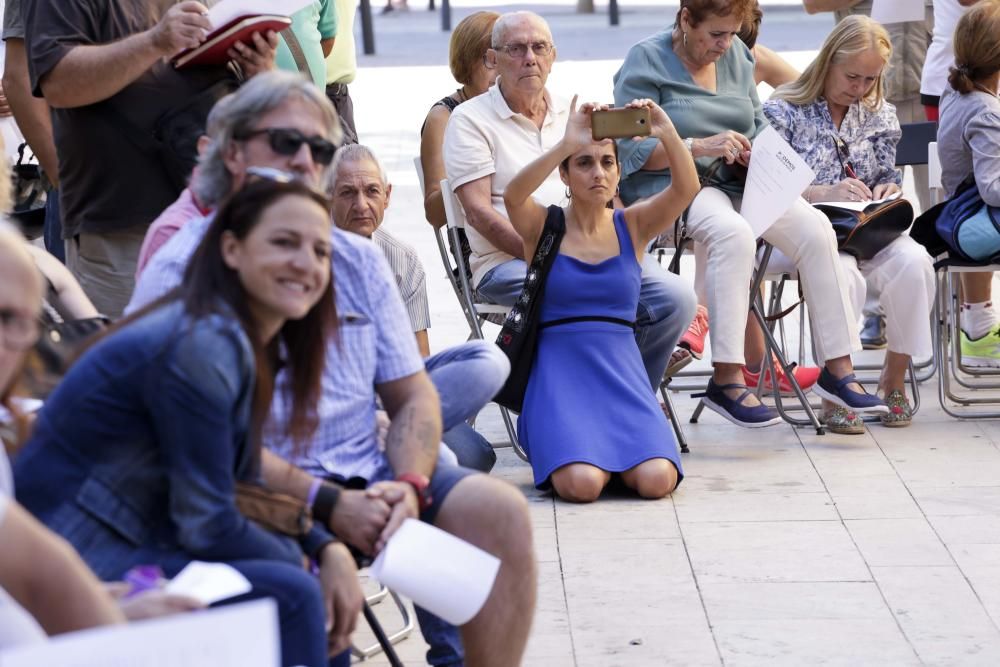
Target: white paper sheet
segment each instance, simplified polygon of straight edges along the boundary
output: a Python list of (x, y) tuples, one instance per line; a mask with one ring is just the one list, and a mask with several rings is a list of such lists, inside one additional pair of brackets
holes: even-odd
[(378, 581), (453, 625), (463, 625), (474, 617), (484, 604), (491, 590), (500, 565), (499, 559), (481, 549), (428, 524), (408, 518), (393, 535), (371, 567), (372, 573)]
[(745, 188), (740, 213), (750, 224), (755, 236), (759, 237), (779, 218), (788, 210), (809, 184), (813, 182), (815, 175), (813, 171), (794, 150), (772, 127), (768, 126), (754, 140)]
[(870, 17), (881, 24), (899, 23), (917, 21), (923, 21), (925, 17), (925, 5), (924, 0), (873, 0)]
[(0, 651), (0, 665), (7, 667), (192, 667), (207, 665), (214, 667), (278, 667), (280, 663), (277, 606), (272, 599), (261, 599), (253, 602), (122, 625), (109, 626), (60, 635), (47, 642)]
[(893, 200), (899, 198), (902, 193), (898, 192), (879, 200), (855, 201), (835, 201), (813, 202), (814, 205), (821, 205), (834, 206), (840, 208), (856, 211), (862, 211), (870, 205), (877, 204)]
[(192, 561), (164, 587), (168, 593), (192, 597), (207, 605), (250, 592), (253, 585), (238, 571), (225, 563), (212, 563)]
[(289, 16), (310, 4), (313, 0), (222, 0), (209, 9), (208, 16), (213, 28), (222, 27), (234, 19), (242, 16), (263, 15), (268, 14), (282, 16)]

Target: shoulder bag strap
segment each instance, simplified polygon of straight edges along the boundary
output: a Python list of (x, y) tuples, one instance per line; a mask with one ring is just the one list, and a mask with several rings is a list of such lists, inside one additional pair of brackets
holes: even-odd
[(312, 75), (300, 43), (298, 39), (290, 27), (284, 29), (279, 33), (285, 42), (291, 53), (299, 71), (311, 79)]

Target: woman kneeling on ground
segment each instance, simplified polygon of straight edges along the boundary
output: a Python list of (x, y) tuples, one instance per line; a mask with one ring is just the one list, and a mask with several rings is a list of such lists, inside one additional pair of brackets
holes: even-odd
[[(650, 100), (632, 101), (626, 107), (650, 109), (651, 135), (661, 143), (674, 167), (674, 182), (653, 197), (622, 210), (608, 208), (616, 193), (620, 174), (615, 141), (592, 139), (591, 116), (599, 107), (589, 103), (576, 110), (575, 98), (563, 140), (523, 169), (505, 189), (504, 199), (512, 225), (524, 241), (524, 257), (533, 257), (548, 218), (566, 230), (547, 279), (540, 308), (537, 353), (525, 395), (523, 411), (518, 424), (519, 437), (530, 457), (537, 488), (553, 488), (562, 499), (583, 503), (596, 500), (615, 472), (643, 498), (660, 498), (674, 491), (682, 476), (675, 436), (654, 395), (648, 391), (648, 380), (633, 332), (640, 285), (641, 261), (645, 247), (681, 213), (697, 192), (697, 176), (690, 156), (666, 114)], [(541, 206), (530, 196), (557, 167), (570, 201), (566, 208)]]

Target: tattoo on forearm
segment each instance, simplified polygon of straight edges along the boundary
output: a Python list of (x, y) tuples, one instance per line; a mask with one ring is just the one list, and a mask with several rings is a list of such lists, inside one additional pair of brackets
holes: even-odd
[(406, 406), (398, 414), (393, 417), (386, 444), (387, 453), (391, 454), (405, 449), (410, 442), (416, 444), (423, 455), (430, 456), (435, 456), (439, 445), (438, 438), (435, 434), (439, 431), (433, 418), (419, 415), (416, 406)]

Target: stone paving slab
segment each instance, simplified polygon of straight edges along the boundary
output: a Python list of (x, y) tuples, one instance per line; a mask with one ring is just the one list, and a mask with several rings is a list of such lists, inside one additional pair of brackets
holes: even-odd
[[(673, 395), (692, 451), (682, 459), (687, 477), (672, 498), (648, 502), (612, 494), (589, 507), (566, 504), (533, 489), (530, 468), (513, 454), (495, 406), (482, 411), (476, 426), (500, 449), (495, 475), (519, 487), (529, 499), (539, 567), (539, 602), (524, 664), (542, 667), (701, 665), (1000, 665), (1000, 422), (955, 422), (937, 406), (935, 385), (922, 385), (923, 406), (912, 428), (894, 430), (873, 423), (864, 436), (823, 435), (786, 426), (744, 431), (707, 412), (695, 426), (686, 422), (696, 403), (684, 394)], [(375, 20), (382, 55), (361, 59), (362, 68), (353, 86), (360, 135), (384, 161), (394, 187), (386, 227), (416, 248), (427, 269), (432, 314), (431, 345), (436, 350), (463, 341), (469, 333), (442, 270), (432, 233), (424, 221), (413, 160), (419, 149), (418, 129), (429, 105), (456, 87), (444, 65), (447, 39), (436, 29), (436, 18), (416, 9), (403, 16)], [(623, 31), (612, 32), (601, 17), (578, 17), (564, 5), (541, 4), (538, 9), (550, 20), (560, 51), (550, 82), (555, 90), (587, 99), (610, 99), (611, 79), (628, 44), (663, 25), (676, 5), (623, 3)], [(799, 67), (808, 62), (833, 20), (807, 16), (789, 5), (775, 12), (767, 4), (763, 36)], [(417, 633), (398, 646), (405, 664), (422, 664), (425, 645)], [(455, 20), (485, 3), (455, 3)], [(792, 349), (797, 349), (797, 313), (787, 325)], [(882, 353), (865, 351), (857, 360), (877, 363)], [(682, 274), (693, 275), (687, 259)]]

